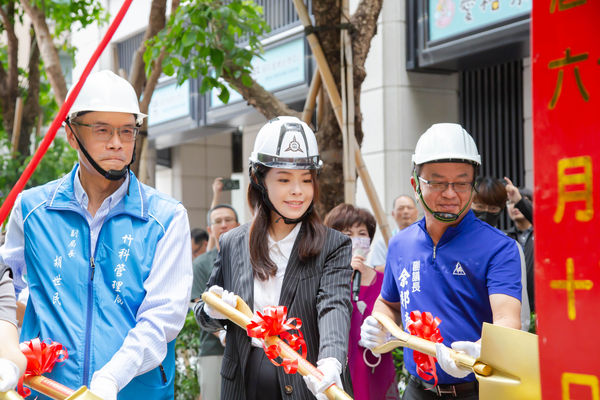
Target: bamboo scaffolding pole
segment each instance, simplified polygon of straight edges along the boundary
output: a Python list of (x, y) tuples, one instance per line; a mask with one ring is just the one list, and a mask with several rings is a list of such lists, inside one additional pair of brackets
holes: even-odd
[(308, 124), (309, 124), (312, 119), (316, 106), (316, 100), (321, 88), (321, 76), (317, 67), (314, 72), (309, 89), (309, 90), (302, 115), (302, 120)]
[(20, 138), (22, 120), (23, 110), (23, 99), (17, 96), (15, 104), (15, 112), (14, 116), (11, 143), (13, 155), (18, 151), (18, 149)]
[[(391, 231), (385, 213), (377, 195), (375, 188), (367, 169), (354, 134), (349, 138), (352, 143), (357, 171), (361, 180), (385, 241), (388, 242), (391, 236)], [(328, 64), (317, 37), (314, 33), (307, 34), (307, 40), (318, 65), (322, 80), (330, 100), (338, 123), (341, 129), (343, 129), (342, 105), (340, 96)], [(312, 27), (312, 23), (305, 5), (302, 0), (293, 0), (297, 12), (301, 21), (305, 28)]]
[[(352, 49), (349, 35), (347, 29), (340, 29), (340, 44), (341, 76), (343, 123), (342, 127), (343, 147), (344, 198), (346, 203), (355, 205), (356, 183), (356, 167), (355, 158), (353, 154), (353, 142), (349, 139), (355, 136), (355, 131), (354, 122), (355, 118), (354, 107), (354, 89), (353, 80)], [(348, 0), (342, 0), (342, 12), (341, 23), (349, 23), (347, 16), (349, 12)]]

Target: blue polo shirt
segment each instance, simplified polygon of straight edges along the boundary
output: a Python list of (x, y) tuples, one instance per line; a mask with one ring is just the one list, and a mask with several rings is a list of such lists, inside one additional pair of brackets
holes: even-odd
[[(410, 311), (430, 312), (433, 316), (441, 319), (440, 330), (445, 345), (450, 346), (453, 341), (477, 341), (481, 336), (482, 322), (492, 323), (492, 312), (489, 299), (490, 294), (505, 294), (521, 300), (521, 261), (516, 241), (475, 217), (472, 211), (468, 212), (458, 225), (447, 229), (436, 246), (427, 232), (424, 218), (395, 235), (390, 241), (381, 296), (387, 301), (401, 304), (401, 311), (404, 328), (408, 325)], [(436, 369), (440, 384), (450, 384), (474, 381), (474, 375), (470, 374), (464, 380), (447, 375), (437, 364)], [(404, 354), (405, 366), (411, 375), (418, 377), (412, 350), (405, 347)]]

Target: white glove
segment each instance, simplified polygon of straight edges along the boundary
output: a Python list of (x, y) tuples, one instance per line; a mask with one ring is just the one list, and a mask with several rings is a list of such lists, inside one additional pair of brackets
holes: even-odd
[[(436, 356), (438, 363), (443, 370), (450, 375), (457, 378), (463, 378), (472, 373), (471, 369), (458, 366), (456, 362), (451, 357), (449, 349), (441, 343), (436, 343)], [(478, 359), (481, 351), (481, 342), (457, 341), (450, 344), (453, 350), (465, 353), (473, 358)]]
[[(217, 295), (219, 295), (224, 302), (234, 308), (237, 306), (237, 299), (235, 294), (226, 290), (219, 286), (213, 285), (208, 291)], [(218, 311), (212, 308), (209, 304), (205, 303), (204, 308), (205, 313), (212, 319), (221, 319), (219, 320), (227, 319), (227, 317)]]
[(226, 345), (226, 338), (227, 330), (225, 329), (223, 329), (218, 331), (218, 336), (221, 344), (224, 348)]
[(359, 342), (359, 345), (371, 350), (376, 347), (384, 343), (388, 342), (391, 338), (391, 334), (387, 331), (384, 328), (373, 316), (368, 316), (364, 321), (361, 327), (361, 338)]
[(333, 384), (335, 384), (342, 390), (342, 385), (340, 376), (342, 368), (340, 363), (336, 358), (331, 357), (316, 361), (318, 368), (323, 374), (322, 380), (318, 380), (317, 378), (311, 375), (303, 376), (304, 381), (308, 388), (318, 400), (327, 400), (327, 396), (323, 392)]
[(89, 390), (104, 400), (117, 400), (118, 387), (116, 381), (110, 376), (106, 374), (102, 374), (101, 371), (98, 371), (93, 374), (92, 379)]
[(20, 371), (18, 366), (13, 362), (9, 360), (4, 358), (0, 358), (0, 392), (5, 392), (12, 389), (16, 387), (20, 376)]

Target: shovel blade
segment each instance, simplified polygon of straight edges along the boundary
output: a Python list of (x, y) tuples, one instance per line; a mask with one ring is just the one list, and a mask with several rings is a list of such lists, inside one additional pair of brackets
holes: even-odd
[(91, 392), (84, 386), (82, 386), (70, 396), (64, 400), (67, 400), (101, 400), (103, 399), (92, 392)]
[(479, 382), (479, 392), (481, 400), (499, 400), (510, 399), (533, 400), (541, 399), (541, 392), (539, 366), (538, 337), (533, 334), (519, 330), (494, 325), (484, 322), (482, 334), (482, 346), (479, 361), (485, 364), (493, 365), (494, 373), (489, 376), (476, 375)]

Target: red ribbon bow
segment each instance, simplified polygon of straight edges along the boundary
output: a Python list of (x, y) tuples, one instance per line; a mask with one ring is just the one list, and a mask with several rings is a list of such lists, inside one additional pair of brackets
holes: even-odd
[[(410, 318), (413, 322), (407, 327), (412, 335), (437, 343), (441, 343), (443, 340), (438, 327), (441, 322), (440, 318), (434, 317), (428, 312), (421, 313), (420, 311), (412, 311), (410, 314)], [(413, 358), (417, 366), (417, 372), (420, 377), (427, 381), (434, 379), (434, 386), (436, 386), (438, 381), (435, 364), (436, 358), (417, 351), (413, 351)]]
[[(304, 358), (306, 357), (306, 344), (301, 331), (299, 330), (303, 324), (299, 318), (291, 318), (287, 319), (287, 307), (283, 306), (269, 306), (264, 308), (263, 313), (257, 312), (253, 319), (247, 327), (247, 332), (250, 337), (254, 337), (262, 340), (264, 350), (266, 355), (273, 364), (277, 366), (283, 366), (286, 373), (293, 374), (297, 372), (298, 367), (298, 363), (297, 359), (287, 359), (281, 356), (279, 346), (275, 345), (267, 346), (264, 340), (270, 336), (279, 336), (282, 340), (286, 341), (289, 346), (296, 351)], [(282, 357), (282, 362), (278, 363), (274, 360), (278, 357)], [(296, 330), (298, 334), (293, 334), (288, 331)]]
[(38, 376), (53, 370), (54, 366), (57, 362), (65, 362), (68, 358), (68, 352), (61, 344), (50, 340), (42, 341), (38, 338), (20, 344), (20, 348), (27, 360), (27, 365), (25, 373), (20, 379), (18, 385), (18, 393), (25, 398), (31, 394), (31, 390), (23, 386), (24, 377), (31, 376)]

